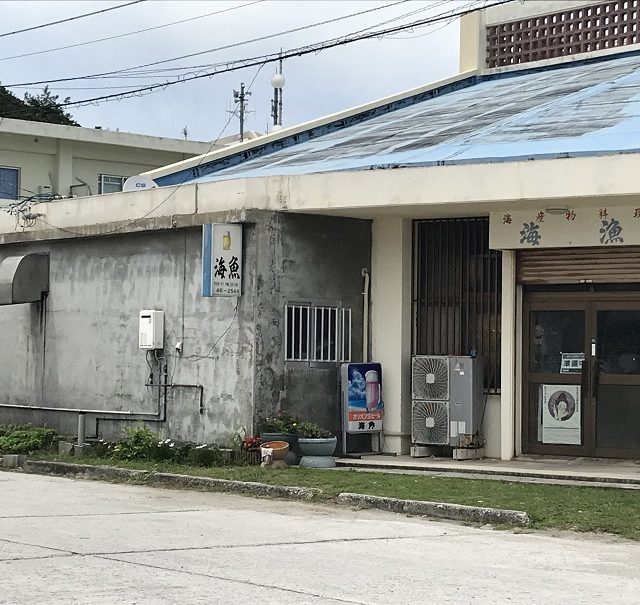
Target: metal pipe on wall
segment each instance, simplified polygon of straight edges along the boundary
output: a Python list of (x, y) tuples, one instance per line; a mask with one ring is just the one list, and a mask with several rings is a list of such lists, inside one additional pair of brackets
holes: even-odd
[(369, 289), (370, 277), (367, 269), (362, 267), (361, 274), (364, 280), (363, 295), (363, 326), (362, 349), (362, 362), (364, 363), (368, 362), (368, 355), (369, 315)]
[(86, 431), (85, 430), (85, 425), (86, 415), (83, 413), (78, 413), (78, 431), (77, 446), (83, 446), (85, 442)]

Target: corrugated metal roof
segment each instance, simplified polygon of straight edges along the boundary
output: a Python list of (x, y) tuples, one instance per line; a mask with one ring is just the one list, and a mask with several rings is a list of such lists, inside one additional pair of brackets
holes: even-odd
[(640, 151), (640, 55), (635, 54), (516, 74), (498, 74), (482, 78), (479, 83), (411, 104), (378, 116), (242, 162), (230, 167), (209, 166), (207, 175), (196, 178), (192, 182), (206, 182), (234, 178), (317, 173), (321, 172), (419, 166), (603, 154)]

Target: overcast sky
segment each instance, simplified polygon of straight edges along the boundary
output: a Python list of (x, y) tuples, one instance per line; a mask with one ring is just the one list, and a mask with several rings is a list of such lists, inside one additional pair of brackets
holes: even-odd
[[(259, 1), (171, 1), (149, 0), (118, 10), (38, 30), (0, 38), (0, 81), (5, 85), (106, 72), (211, 49), (379, 7), (380, 10), (306, 30), (170, 63), (162, 67), (201, 65), (260, 56), (352, 33), (409, 13), (416, 13), (373, 29), (410, 22), (468, 6), (473, 0), (417, 1)], [(457, 20), (339, 47), (284, 61), (284, 126), (293, 125), (455, 74), (458, 70), (458, 24)], [(273, 92), (270, 81), (277, 67), (268, 63), (258, 72), (257, 66), (179, 84), (143, 97), (110, 102), (69, 110), (80, 124), (158, 136), (181, 137), (186, 125), (189, 140), (212, 140), (238, 132), (238, 120), (234, 117), (222, 134), (233, 105), (233, 89), (254, 80), (245, 129), (265, 132), (271, 123), (270, 102)], [(0, 2), (3, 17), (0, 34), (113, 6), (124, 2), (35, 1), (11, 2)], [(136, 76), (127, 78), (82, 80), (49, 85), (56, 94), (77, 100), (118, 92), (125, 86), (145, 85), (169, 79), (165, 73), (161, 79)], [(216, 11), (225, 12), (165, 28), (68, 49), (16, 58), (9, 57), (80, 43), (199, 16)], [(69, 90), (78, 87), (111, 87), (98, 90)], [(10, 88), (21, 98), (26, 88)], [(42, 84), (27, 89), (37, 93)]]

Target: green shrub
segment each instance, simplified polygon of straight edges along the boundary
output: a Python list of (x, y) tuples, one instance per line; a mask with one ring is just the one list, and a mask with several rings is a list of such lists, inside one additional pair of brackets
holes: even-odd
[(127, 426), (124, 430), (122, 439), (114, 443), (105, 442), (101, 440), (94, 446), (93, 453), (99, 457), (106, 457), (116, 461), (121, 460), (131, 461), (133, 460), (163, 462), (208, 467), (256, 463), (256, 457), (248, 455), (243, 446), (242, 436), (238, 434), (231, 434), (222, 439), (219, 444), (206, 444), (198, 445), (188, 442), (178, 442), (168, 438), (163, 440), (159, 434), (141, 424)]
[(288, 413), (282, 410), (271, 416), (260, 417), (257, 424), (259, 433), (295, 433), (298, 425), (297, 421)]
[(170, 459), (170, 455), (168, 451), (168, 447), (170, 440), (163, 441), (159, 440), (159, 435), (147, 427), (138, 425), (127, 425), (124, 430), (124, 437), (115, 444), (111, 451), (112, 458), (119, 460), (129, 460)]
[(28, 454), (39, 450), (43, 450), (49, 448), (58, 435), (54, 429), (43, 427), (36, 427), (29, 425), (7, 425), (0, 427), (0, 454)]
[(302, 438), (328, 438), (332, 436), (331, 432), (324, 428), (309, 421), (306, 421), (298, 424), (297, 431), (298, 435)]

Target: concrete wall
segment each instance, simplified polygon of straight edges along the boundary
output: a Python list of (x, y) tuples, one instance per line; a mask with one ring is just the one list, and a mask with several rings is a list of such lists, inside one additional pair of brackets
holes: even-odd
[(409, 452), (411, 424), (411, 396), (410, 373), (412, 322), (411, 316), (412, 240), (412, 220), (392, 216), (374, 220), (373, 227), (371, 291), (372, 295), (372, 356), (383, 365), (383, 399), (385, 403), (385, 420), (384, 424), (385, 450), (405, 454)]
[[(167, 425), (159, 427), (173, 437), (197, 441), (209, 440), (252, 424), (252, 382), (246, 379), (253, 371), (253, 280), (255, 227), (245, 227), (246, 251), (245, 295), (240, 298), (236, 314), (234, 298), (203, 298), (200, 294), (201, 254), (201, 228), (122, 236), (78, 239), (30, 245), (2, 246), (0, 258), (27, 251), (48, 251), (51, 259), (51, 286), (43, 318), (39, 303), (0, 307), (0, 330), (3, 345), (0, 349), (0, 402), (67, 407), (155, 412), (157, 392), (144, 386), (149, 374), (144, 351), (137, 349), (138, 311), (147, 307), (165, 310), (165, 347), (169, 376), (175, 383), (204, 385), (204, 415), (198, 413), (198, 391), (187, 387), (169, 392)], [(73, 414), (37, 413), (0, 409), (0, 422), (20, 421), (47, 422), (73, 434), (76, 420)], [(119, 433), (118, 423), (106, 422), (100, 424), (106, 438)], [(176, 341), (184, 342), (184, 356), (178, 360), (173, 352)]]
[(259, 235), (256, 323), (256, 409), (259, 414), (269, 413), (281, 407), (301, 419), (313, 421), (337, 433), (340, 429), (339, 383), (338, 378), (339, 364), (328, 363), (284, 362), (285, 353), (283, 340), (286, 303), (309, 303), (352, 308), (352, 360), (360, 361), (362, 345), (363, 285), (361, 270), (370, 267), (371, 226), (369, 221), (329, 217), (286, 214), (274, 214)]
[[(39, 303), (0, 307), (0, 403), (152, 413), (157, 409), (157, 389), (145, 387), (150, 371), (143, 352), (138, 347), (138, 314), (141, 309), (153, 308), (165, 311), (165, 350), (169, 383), (199, 385), (204, 387), (204, 415), (198, 411), (198, 390), (186, 386), (168, 390), (167, 424), (154, 427), (170, 437), (207, 443), (239, 430), (253, 431), (254, 413), (270, 413), (282, 407), (301, 417), (339, 431), (338, 364), (288, 367), (283, 360), (285, 302), (307, 300), (353, 308), (353, 349), (356, 360), (361, 350), (362, 302), (362, 268), (369, 268), (370, 222), (361, 220), (265, 213), (244, 226), (244, 261), (243, 294), (239, 299), (201, 297), (201, 227), (0, 246), (0, 258), (35, 251), (50, 253), (50, 291), (44, 306)], [(75, 432), (76, 414), (0, 408), (0, 422), (48, 423), (71, 435)], [(112, 438), (119, 435), (123, 422), (101, 421), (101, 437)], [(183, 342), (183, 356), (176, 356), (175, 343)]]

